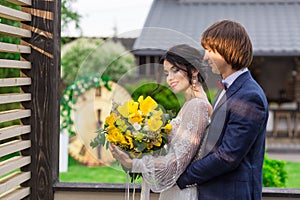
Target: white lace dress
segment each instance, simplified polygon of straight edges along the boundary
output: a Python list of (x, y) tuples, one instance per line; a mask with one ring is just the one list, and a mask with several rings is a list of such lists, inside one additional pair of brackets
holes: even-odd
[[(186, 168), (190, 162), (194, 159), (196, 153), (200, 152), (199, 149), (199, 145), (202, 140), (209, 119), (208, 115), (207, 100), (200, 98), (194, 98), (184, 104), (176, 118), (171, 121), (172, 126), (172, 130), (168, 136), (167, 154), (163, 156), (156, 156), (146, 155), (139, 159), (133, 159), (133, 165), (132, 172), (141, 172), (143, 177), (141, 200), (149, 200), (149, 188), (154, 192), (160, 193), (160, 200), (183, 200), (181, 199), (197, 200), (197, 188), (193, 187), (182, 190), (180, 190), (176, 184), (176, 181)], [(196, 157), (200, 157), (197, 154)]]

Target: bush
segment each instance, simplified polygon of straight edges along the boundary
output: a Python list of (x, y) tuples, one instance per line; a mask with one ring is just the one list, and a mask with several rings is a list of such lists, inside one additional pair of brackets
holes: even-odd
[(171, 111), (174, 116), (177, 114), (181, 107), (181, 103), (185, 100), (183, 95), (176, 95), (167, 87), (163, 85), (159, 85), (155, 83), (150, 83), (146, 81), (148, 80), (143, 80), (138, 84), (141, 86), (137, 86), (132, 84), (127, 84), (125, 87), (131, 95), (133, 99), (133, 100), (137, 101), (137, 100), (141, 95), (145, 97), (147, 96), (151, 96), (157, 103), (163, 106), (165, 110)]
[(285, 187), (286, 185), (287, 172), (285, 169), (286, 162), (272, 159), (269, 159), (265, 153), (265, 158), (263, 166), (263, 187)]
[(94, 39), (80, 38), (70, 43), (63, 46), (61, 64), (62, 62), (62, 79), (64, 83), (68, 86), (74, 82), (76, 78), (80, 79), (81, 78), (93, 75), (101, 76), (102, 75), (111, 77), (111, 80), (117, 82), (121, 76), (127, 73), (135, 66), (135, 60), (133, 55), (129, 52), (126, 53), (126, 51), (122, 44), (118, 42), (114, 42), (109, 40), (104, 42), (103, 40), (99, 39)]
[(62, 47), (61, 69), (62, 73), (62, 79), (63, 81), (67, 86), (72, 84), (74, 82), (81, 65), (87, 57), (96, 47), (104, 42), (100, 39), (95, 39), (79, 38), (79, 39), (67, 44)]

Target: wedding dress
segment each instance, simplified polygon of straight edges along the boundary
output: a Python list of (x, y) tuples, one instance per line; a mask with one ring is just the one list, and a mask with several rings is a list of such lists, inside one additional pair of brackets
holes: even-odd
[(147, 200), (150, 198), (149, 194), (149, 190), (160, 193), (160, 200), (180, 200), (184, 199), (191, 200), (197, 200), (197, 187), (192, 187), (182, 190), (180, 190), (176, 184), (176, 181), (193, 159), (201, 159), (201, 149), (204, 134), (209, 120), (207, 104), (207, 99), (201, 98), (195, 98), (186, 102), (181, 109), (176, 118), (171, 121), (172, 129), (168, 136), (167, 152), (166, 155), (158, 156), (145, 155), (140, 159), (133, 159), (133, 165), (132, 172), (141, 172), (143, 177), (142, 184), (141, 200)]

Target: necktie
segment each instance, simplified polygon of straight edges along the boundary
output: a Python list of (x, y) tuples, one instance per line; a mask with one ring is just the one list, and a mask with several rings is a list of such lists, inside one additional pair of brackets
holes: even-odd
[(217, 80), (217, 84), (219, 88), (223, 90), (227, 90), (227, 83), (220, 80)]
[(214, 108), (216, 108), (220, 100), (223, 96), (225, 93), (227, 88), (227, 84), (226, 83), (221, 81), (222, 80), (217, 80), (217, 84), (221, 90), (221, 91), (214, 105)]

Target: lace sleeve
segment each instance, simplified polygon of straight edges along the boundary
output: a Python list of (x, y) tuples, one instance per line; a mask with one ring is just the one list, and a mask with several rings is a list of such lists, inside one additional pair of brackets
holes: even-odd
[(180, 112), (178, 117), (181, 118), (181, 122), (179, 126), (173, 129), (172, 138), (168, 146), (168, 150), (166, 155), (154, 157), (155, 156), (147, 155), (140, 159), (133, 159), (133, 165), (132, 172), (142, 172), (143, 178), (154, 192), (161, 192), (173, 186), (180, 175), (186, 168), (193, 158), (198, 148), (199, 144), (208, 122), (208, 114), (207, 103), (201, 99), (192, 99), (184, 105)]

